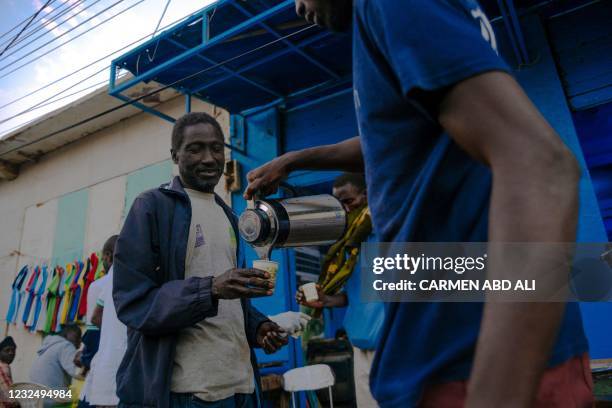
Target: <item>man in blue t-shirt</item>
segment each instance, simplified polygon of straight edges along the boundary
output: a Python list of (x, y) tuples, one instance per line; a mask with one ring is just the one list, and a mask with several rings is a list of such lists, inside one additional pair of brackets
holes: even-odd
[(318, 287), (318, 300), (307, 301), (301, 289), (296, 294), (296, 300), (300, 304), (316, 309), (339, 307), (347, 307), (343, 323), (344, 328), (353, 347), (353, 370), (356, 402), (357, 408), (372, 408), (377, 405), (370, 392), (369, 379), (376, 348), (384, 320), (384, 304), (379, 302), (362, 302), (360, 298), (361, 279), (360, 275), (359, 250), (363, 242), (369, 242), (373, 240), (372, 228), (367, 203), (367, 190), (363, 174), (353, 173), (344, 173), (334, 181), (332, 193), (342, 204), (348, 215), (349, 224), (344, 236), (332, 247), (326, 256)]
[[(369, 203), (376, 235), (380, 242), (574, 242), (577, 222), (579, 170), (575, 158), (525, 94), (498, 53), (497, 42), (490, 23), (475, 0), (435, 0), (423, 1), (361, 0), (296, 0), (296, 11), (307, 20), (337, 30), (348, 29), (353, 14), (353, 61), (354, 99), (360, 136), (334, 145), (317, 147), (288, 153), (251, 172), (245, 197), (256, 191), (271, 193), (290, 171), (306, 169), (365, 170)], [(476, 303), (390, 303), (370, 381), (373, 394), (382, 407), (414, 406), (431, 407), (467, 407), (589, 406), (592, 396), (586, 340), (577, 303), (499, 303), (484, 304)], [(563, 274), (532, 249), (523, 260), (529, 274), (544, 271)], [(514, 267), (514, 263), (501, 255), (494, 264)], [(488, 278), (497, 279), (501, 270), (489, 267)]]

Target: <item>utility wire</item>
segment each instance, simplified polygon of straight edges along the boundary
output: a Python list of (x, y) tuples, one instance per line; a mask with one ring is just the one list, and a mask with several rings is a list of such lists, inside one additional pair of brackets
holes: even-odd
[[(172, 0), (167, 0), (166, 4), (154, 31), (151, 36), (151, 38), (153, 38), (157, 32), (166, 12), (171, 1)], [(156, 43), (155, 49), (154, 49), (152, 57), (149, 57), (149, 62), (153, 62), (154, 59), (161, 39), (161, 36)]]
[[(109, 68), (106, 66), (92, 74), (76, 83), (49, 97), (26, 109), (7, 118), (0, 120), (0, 124), (3, 124), (16, 118), (39, 108), (57, 102), (53, 101), (48, 103), (47, 102), (52, 100), (80, 84), (94, 77), (107, 70)], [(63, 97), (56, 100), (64, 99), (67, 97)], [(75, 92), (77, 93), (82, 92), (82, 90)], [(108, 80), (106, 80), (101, 83), (108, 82)], [(69, 96), (76, 94), (74, 93)]]
[(182, 82), (207, 72), (218, 68), (226, 64), (270, 46), (318, 26), (313, 24), (300, 29), (262, 45), (238, 55), (227, 59), (221, 62), (177, 80), (167, 85), (161, 87), (156, 90), (149, 92), (129, 101), (94, 115), (88, 117), (71, 125), (50, 133), (37, 139), (23, 144), (17, 147), (12, 148), (0, 153), (0, 158), (13, 152), (21, 149), (82, 125), (128, 106), (132, 106), (133, 103), (149, 97), (177, 85)]
[(44, 8), (45, 8), (50, 4), (52, 0), (47, 0), (47, 1), (32, 17), (26, 24), (18, 33), (9, 43), (0, 54), (1, 57), (21, 35)]
[[(68, 40), (51, 49), (40, 55), (34, 58), (6, 73), (0, 76), (0, 80), (1, 79), (43, 57), (72, 41), (73, 41), (90, 31), (109, 21), (122, 14), (145, 1), (146, 0), (140, 0), (125, 9), (103, 21), (93, 26), (87, 30)], [(1, 68), (0, 67), (0, 71), (14, 64), (12, 63), (8, 65)]]
[[(0, 38), (3, 38), (8, 35), (30, 19), (32, 17), (30, 16), (29, 16), (13, 27), (7, 31), (0, 35)], [(54, 2), (56, 0), (51, 0), (51, 2), (50, 4)]]
[[(90, 63), (66, 75), (31, 92), (5, 104), (0, 107), (2, 109), (24, 99), (49, 87), (57, 83), (62, 81), (67, 78), (86, 69), (111, 56), (132, 46), (149, 37), (149, 34), (148, 34), (102, 57), (97, 60)], [(165, 29), (183, 20), (186, 20), (190, 16), (185, 16), (163, 27)], [(111, 66), (105, 66), (100, 72), (110, 67)], [(73, 85), (74, 86), (78, 85), (82, 81), (80, 81)]]
[[(36, 48), (27, 52), (27, 54), (22, 56), (8, 64), (0, 68), (0, 72), (1, 71), (10, 66), (24, 59), (28, 55), (30, 55), (52, 43), (58, 40), (64, 36), (87, 23), (101, 14), (121, 3), (126, 0), (119, 0), (114, 3), (103, 10), (95, 14), (74, 27), (73, 27), (43, 44)], [(7, 57), (14, 55), (17, 51), (7, 55)], [(101, 0), (96, 0), (89, 8)], [(28, 45), (35, 41), (35, 40), (28, 43)], [(6, 57), (2, 59), (3, 61)], [(41, 37), (39, 36), (37, 39)]]
[[(0, 110), (4, 108), (22, 100), (47, 88), (92, 66), (110, 57), (115, 54), (128, 48), (144, 40), (151, 35), (148, 34), (102, 57), (77, 69), (76, 70), (61, 77), (45, 85), (3, 105), (0, 106)], [(189, 18), (191, 16), (187, 15), (168, 24), (161, 29), (165, 29), (170, 27), (180, 22)], [(110, 66), (106, 66), (102, 69), (106, 69)], [(77, 86), (79, 82), (74, 85)]]
[[(16, 41), (14, 45), (20, 44), (41, 30), (54, 23), (61, 17), (67, 13), (75, 9), (83, 4), (85, 0), (78, 0), (75, 2), (66, 9), (60, 11), (60, 8), (56, 9), (58, 13), (51, 18), (51, 13), (46, 17), (50, 17), (48, 19), (38, 26), (27, 32), (17, 41)], [(80, 10), (82, 11), (78, 11), (69, 18), (75, 17), (85, 10)], [(70, 19), (56, 25), (57, 27), (63, 24)], [(51, 33), (51, 30), (45, 32), (45, 35)], [(8, 40), (4, 42), (1, 44), (5, 44)], [(41, 20), (45, 20), (44, 16)], [(65, 5), (70, 3), (66, 2)], [(23, 45), (20, 49), (23, 49)]]

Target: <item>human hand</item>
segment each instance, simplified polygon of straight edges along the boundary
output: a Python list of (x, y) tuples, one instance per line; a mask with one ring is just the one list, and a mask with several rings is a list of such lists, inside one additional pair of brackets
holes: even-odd
[(250, 200), (258, 192), (263, 196), (271, 195), (276, 192), (281, 182), (286, 179), (290, 172), (291, 154), (285, 154), (251, 171), (247, 175), (247, 179), (249, 183), (245, 190), (243, 195), (245, 199)]
[(234, 269), (229, 270), (218, 276), (213, 278), (212, 285), (212, 297), (218, 299), (225, 299), (248, 298), (265, 296), (269, 296), (273, 294), (274, 283), (268, 280), (271, 276), (268, 272), (253, 268), (245, 269)]
[(277, 351), (288, 343), (287, 333), (282, 328), (272, 321), (266, 321), (259, 326), (256, 337), (258, 345), (262, 347), (266, 354), (271, 354)]
[(298, 289), (295, 296), (297, 303), (311, 308), (320, 309), (326, 307), (326, 301), (327, 297), (322, 291), (321, 286), (317, 284), (316, 286), (318, 295), (318, 300), (307, 301), (305, 296), (302, 290)]
[(292, 311), (288, 311), (273, 316), (269, 316), (270, 320), (276, 323), (285, 331), (290, 335), (294, 335), (304, 330), (311, 319), (311, 317), (306, 314), (301, 312)]

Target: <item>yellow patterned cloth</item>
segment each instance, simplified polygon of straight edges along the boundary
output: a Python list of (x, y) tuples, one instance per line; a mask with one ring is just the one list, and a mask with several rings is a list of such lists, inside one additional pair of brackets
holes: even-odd
[(331, 247), (324, 258), (323, 268), (318, 282), (323, 292), (328, 295), (337, 294), (351, 275), (358, 261), (360, 248), (362, 242), (366, 241), (372, 230), (372, 225), (370, 211), (367, 206), (363, 206), (350, 212), (347, 217), (348, 227), (342, 238)]

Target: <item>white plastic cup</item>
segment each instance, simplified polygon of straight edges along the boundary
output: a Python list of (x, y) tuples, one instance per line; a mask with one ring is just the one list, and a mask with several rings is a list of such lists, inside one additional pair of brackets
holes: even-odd
[(279, 263), (274, 261), (266, 260), (253, 260), (253, 268), (261, 270), (268, 272), (270, 276), (269, 281), (273, 282), (276, 288), (276, 282), (277, 274), (279, 267)]
[(316, 284), (315, 282), (311, 282), (303, 285), (300, 288), (304, 294), (306, 301), (311, 302), (311, 301), (315, 301), (319, 299)]

